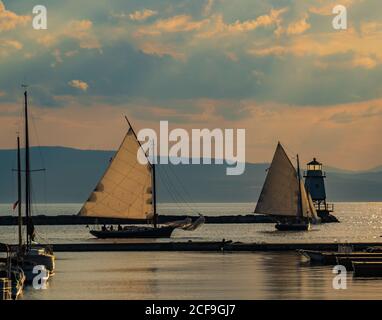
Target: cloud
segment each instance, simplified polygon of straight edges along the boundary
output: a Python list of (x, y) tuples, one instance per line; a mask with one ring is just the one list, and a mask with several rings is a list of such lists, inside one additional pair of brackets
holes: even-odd
[(263, 15), (260, 16), (253, 20), (249, 20), (242, 22), (238, 20), (235, 23), (226, 25), (226, 29), (230, 32), (245, 32), (257, 29), (259, 27), (263, 27), (270, 26), (276, 24), (280, 21), (280, 17), (283, 13), (287, 11), (287, 8), (282, 8), (284, 9), (280, 9), (276, 10), (272, 9), (269, 14)]
[(22, 43), (16, 40), (4, 39), (0, 42), (0, 57), (2, 57), (4, 58), (10, 54), (11, 52), (21, 50), (23, 47)]
[(74, 87), (72, 88), (76, 88), (82, 91), (88, 91), (86, 90), (90, 87), (89, 86), (86, 82), (79, 80), (72, 80), (68, 82), (69, 86)]
[[(314, 112), (319, 114), (341, 103), (358, 103), (382, 97), (380, 85), (382, 76), (382, 19), (375, 0), (355, 2), (349, 13), (349, 30), (336, 32), (331, 26), (331, 16), (314, 13), (309, 8), (313, 5), (321, 8), (336, 1), (312, 1), (260, 1), (254, 6), (252, 0), (241, 0), (237, 2), (216, 0), (190, 1), (180, 2), (175, 0), (155, 1), (144, 0), (127, 2), (122, 0), (96, 2), (87, 0), (74, 11), (75, 0), (67, 0), (68, 4), (59, 7), (53, 1), (51, 11), (61, 14), (49, 16), (49, 30), (36, 32), (29, 27), (24, 30), (11, 30), (0, 34), (1, 42), (0, 47), (2, 65), (0, 79), (0, 88), (8, 94), (1, 101), (18, 101), (19, 93), (14, 87), (26, 73), (32, 77), (31, 81), (40, 87), (33, 93), (34, 105), (57, 109), (64, 108), (65, 103), (59, 104), (59, 97), (70, 96), (77, 98), (77, 109), (90, 108), (97, 102), (87, 94), (80, 94), (86, 91), (103, 103), (99, 108), (125, 103), (137, 114), (134, 101), (145, 101), (141, 111), (147, 121), (165, 116), (185, 124), (207, 123), (215, 118), (222, 123), (233, 120), (234, 125), (244, 123), (245, 118), (255, 121), (248, 113), (252, 107), (248, 109), (243, 101), (255, 101), (264, 108), (253, 107), (254, 112), (269, 115), (269, 126), (279, 122), (278, 114), (292, 121), (304, 121), (288, 113), (299, 113), (311, 118), (308, 122), (313, 125)], [(132, 20), (128, 15), (149, 8), (159, 14), (142, 20)], [(30, 12), (28, 4), (11, 5), (18, 14)], [(73, 79), (86, 83), (87, 89), (67, 85)], [(338, 126), (339, 122), (329, 121), (332, 114), (325, 114), (325, 126)], [(285, 114), (269, 106), (273, 103), (285, 108)], [(115, 19), (111, 12), (118, 12), (121, 19)], [(275, 128), (276, 134), (288, 134)], [(357, 119), (358, 114), (352, 113), (352, 119)], [(277, 138), (268, 128), (267, 133)], [(375, 121), (376, 116), (368, 119)]]
[(208, 20), (194, 21), (190, 15), (178, 15), (165, 19), (161, 19), (157, 21), (151, 25), (140, 28), (137, 33), (143, 35), (159, 35), (163, 33), (170, 33), (187, 32), (194, 31), (199, 29), (208, 22)]
[(258, 56), (271, 56), (275, 55), (276, 56), (280, 56), (285, 54), (289, 52), (289, 50), (287, 47), (279, 46), (271, 46), (269, 47), (256, 47), (248, 50), (248, 53), (251, 54)]
[(366, 119), (374, 117), (382, 119), (382, 106), (380, 101), (370, 101), (372, 102), (367, 102), (366, 107), (365, 104), (358, 109), (350, 108), (346, 110), (343, 109), (339, 111), (334, 113), (327, 118), (328, 121), (332, 121), (333, 123), (340, 124), (357, 123)]
[(49, 30), (49, 33), (41, 35), (38, 34), (36, 39), (37, 43), (45, 47), (49, 48), (60, 45), (60, 43), (68, 39), (72, 39), (77, 41), (79, 43), (79, 47), (83, 49), (101, 49), (101, 44), (97, 37), (94, 33), (93, 22), (89, 20), (83, 19), (85, 20), (72, 20), (65, 24), (59, 26), (61, 27), (57, 30)]
[(331, 0), (323, 0), (325, 1), (320, 0), (318, 5), (315, 5), (309, 8), (309, 12), (313, 13), (318, 15), (329, 16), (333, 14), (332, 11), (334, 7), (340, 4), (348, 8), (352, 5), (357, 4), (355, 3), (360, 3), (365, 0), (342, 0), (339, 4), (337, 1)]
[(372, 69), (376, 67), (378, 65), (379, 61), (368, 56), (356, 56), (352, 61), (352, 65), (355, 67), (362, 67), (368, 69)]
[(56, 44), (57, 44), (58, 40), (59, 40), (58, 37), (53, 36), (53, 34), (48, 34), (38, 37), (37, 38), (37, 43), (38, 43), (46, 47), (50, 47)]
[(64, 36), (78, 40), (81, 48), (92, 49), (100, 49), (101, 45), (96, 36), (92, 32), (93, 25), (92, 21), (88, 20), (77, 20), (75, 21), (71, 21), (68, 25), (64, 32)]
[(307, 30), (312, 26), (307, 22), (308, 16), (306, 16), (300, 20), (290, 24), (289, 25), (286, 31), (287, 34), (290, 35), (296, 35), (304, 33)]
[(203, 15), (207, 16), (211, 14), (212, 8), (214, 4), (214, 0), (206, 0), (206, 3), (204, 7), (203, 8)]
[(19, 25), (25, 25), (28, 21), (32, 20), (30, 16), (20, 16), (15, 13), (11, 11), (6, 10), (5, 6), (1, 0), (0, 1), (0, 32), (5, 31), (11, 30), (15, 28)]
[(257, 29), (261, 27), (265, 27), (276, 26), (276, 30), (273, 32), (277, 33), (280, 28), (281, 20), (282, 22), (281, 15), (289, 9), (285, 8), (282, 8), (280, 9), (271, 9), (268, 14), (260, 15), (255, 19), (242, 21), (238, 20), (232, 23), (225, 23), (224, 19), (222, 14), (215, 14), (210, 17), (205, 24), (205, 28), (198, 33), (197, 37), (202, 38), (209, 38), (233, 35), (240, 33), (246, 33)]
[(186, 55), (178, 50), (173, 46), (164, 44), (164, 43), (159, 42), (147, 41), (148, 42), (143, 42), (139, 44), (139, 49), (146, 54), (151, 55), (156, 55), (160, 57), (162, 57), (166, 55), (173, 57), (173, 58), (178, 60), (185, 61), (186, 59)]
[(129, 14), (129, 18), (134, 21), (143, 21), (150, 17), (157, 15), (157, 11), (152, 10), (148, 9), (144, 9), (140, 11), (136, 11), (133, 13)]
[(366, 22), (362, 22), (361, 25), (361, 32), (365, 37), (365, 35), (368, 36), (375, 34), (374, 35), (379, 33), (382, 32), (382, 22), (376, 21), (370, 21)]

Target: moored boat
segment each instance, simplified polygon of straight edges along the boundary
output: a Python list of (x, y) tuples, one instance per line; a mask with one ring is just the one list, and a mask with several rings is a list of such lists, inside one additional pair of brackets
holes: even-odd
[(357, 259), (358, 258), (382, 258), (382, 253), (357, 252), (345, 253), (347, 252), (330, 252), (326, 251), (306, 250), (297, 250), (300, 254), (306, 257), (313, 263), (318, 263), (328, 265), (337, 265), (337, 258)]
[(4, 278), (0, 278), (0, 300), (12, 300), (12, 293), (11, 282), (10, 278), (6, 277)]
[(343, 265), (348, 271), (352, 271), (353, 269), (353, 263), (356, 262), (382, 262), (382, 256), (380, 257), (365, 256), (363, 257), (341, 257), (337, 256), (337, 265)]
[[(12, 256), (12, 262), (23, 269), (26, 276), (26, 281), (31, 282), (35, 276), (33, 266), (44, 266), (46, 270), (48, 270), (50, 275), (54, 275), (55, 263), (55, 257), (50, 247), (45, 245), (35, 243), (35, 229), (32, 216), (31, 177), (31, 172), (44, 170), (45, 169), (32, 170), (30, 164), (29, 136), (28, 107), (28, 94), (26, 89), (24, 92), (24, 107), (25, 141), (25, 166), (24, 170), (21, 170), (20, 138), (17, 135), (17, 173), (18, 179), (17, 183), (18, 187), (18, 199), (14, 205), (14, 208), (18, 207), (18, 232), (19, 236), (17, 253)], [(23, 221), (21, 209), (22, 208), (21, 187), (21, 173), (25, 172), (25, 222), (26, 226), (25, 243), (23, 238), (22, 231)]]
[(12, 299), (17, 299), (23, 290), (25, 279), (25, 275), (22, 269), (16, 265), (13, 265), (12, 262), (11, 252), (9, 246), (1, 243), (2, 250), (6, 252), (6, 258), (1, 259), (0, 270), (0, 278), (9, 280), (9, 284), (6, 280), (1, 283), (4, 285), (3, 290), (4, 288), (3, 295), (7, 286), (11, 287), (10, 288), (11, 296)]
[(369, 262), (365, 262), (355, 261), (351, 264), (353, 264), (353, 276), (356, 277), (382, 277), (382, 261)]
[(9, 271), (9, 272), (7, 270), (0, 268), (0, 278), (5, 278), (7, 277), (7, 273), (9, 273), (9, 280), (10, 278), (11, 284), (11, 291), (12, 299), (16, 300), (22, 293), (24, 286), (25, 281), (26, 279), (24, 271), (19, 267), (17, 266), (12, 266)]

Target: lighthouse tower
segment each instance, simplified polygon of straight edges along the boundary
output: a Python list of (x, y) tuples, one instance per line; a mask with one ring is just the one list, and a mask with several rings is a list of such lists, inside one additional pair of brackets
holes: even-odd
[(307, 164), (307, 170), (304, 174), (305, 182), (305, 186), (307, 190), (310, 194), (315, 205), (317, 212), (318, 216), (322, 219), (327, 218), (334, 209), (333, 204), (329, 204), (326, 202), (326, 198), (325, 183), (324, 179), (326, 178), (325, 172), (322, 171), (322, 163), (318, 162), (315, 157), (313, 160)]

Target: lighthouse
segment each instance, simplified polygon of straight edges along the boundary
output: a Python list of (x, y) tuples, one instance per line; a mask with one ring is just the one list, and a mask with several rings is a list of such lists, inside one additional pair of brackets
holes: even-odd
[(334, 211), (334, 205), (326, 203), (326, 198), (325, 181), (326, 175), (322, 168), (322, 163), (318, 162), (316, 158), (313, 158), (313, 161), (307, 163), (307, 171), (304, 172), (305, 184), (306, 189), (310, 194), (314, 203), (318, 216), (321, 218), (322, 222), (327, 222), (331, 221), (338, 220), (330, 213)]

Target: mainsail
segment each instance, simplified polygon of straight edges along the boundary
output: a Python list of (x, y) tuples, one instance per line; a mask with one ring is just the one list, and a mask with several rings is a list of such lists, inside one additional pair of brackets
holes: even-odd
[(122, 143), (101, 179), (81, 209), (79, 215), (84, 216), (124, 218), (139, 219), (149, 219), (153, 218), (153, 205), (152, 194), (153, 190), (152, 173), (152, 168), (151, 164), (143, 165), (137, 161), (138, 152), (144, 153), (131, 127), (130, 127)]
[[(310, 217), (314, 214), (309, 203), (308, 194), (301, 180), (299, 181), (296, 170), (287, 155), (284, 149), (280, 143), (278, 143), (271, 165), (269, 169), (258, 201), (256, 206), (255, 213), (257, 213), (278, 216), (295, 217), (299, 216)], [(301, 204), (299, 203), (300, 185), (301, 187)]]

